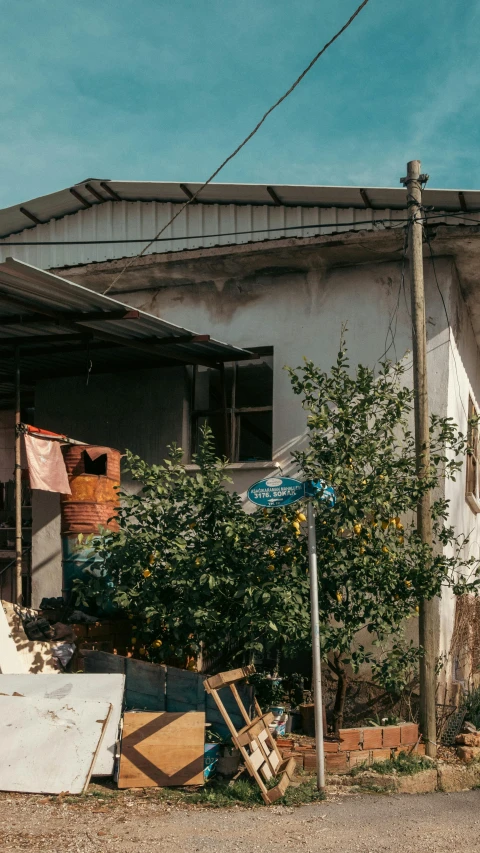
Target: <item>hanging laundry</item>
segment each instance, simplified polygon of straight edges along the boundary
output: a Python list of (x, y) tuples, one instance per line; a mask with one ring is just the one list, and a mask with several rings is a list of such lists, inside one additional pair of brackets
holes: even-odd
[(56, 441), (24, 435), (30, 482), (30, 488), (66, 494), (71, 494), (65, 463), (61, 451), (60, 444)]

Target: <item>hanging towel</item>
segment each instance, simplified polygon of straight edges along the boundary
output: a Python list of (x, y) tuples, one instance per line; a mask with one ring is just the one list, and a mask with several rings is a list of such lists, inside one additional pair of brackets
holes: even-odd
[(65, 463), (61, 451), (60, 444), (56, 441), (24, 435), (30, 482), (30, 488), (66, 494), (71, 494)]

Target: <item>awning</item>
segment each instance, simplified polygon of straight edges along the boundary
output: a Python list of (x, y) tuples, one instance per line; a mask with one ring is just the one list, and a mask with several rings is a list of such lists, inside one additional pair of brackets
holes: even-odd
[(144, 368), (200, 364), (218, 368), (222, 363), (254, 358), (254, 353), (211, 339), (208, 334), (198, 334), (47, 272), (9, 257), (0, 267), (0, 352), (2, 356), (0, 371), (0, 404), (3, 408), (14, 400), (15, 352), (20, 356), (22, 390), (34, 386), (36, 379), (86, 374), (89, 369), (94, 373), (116, 372)]

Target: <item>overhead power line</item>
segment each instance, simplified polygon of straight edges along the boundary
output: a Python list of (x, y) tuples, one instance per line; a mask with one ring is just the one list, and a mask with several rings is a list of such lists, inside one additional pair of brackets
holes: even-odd
[[(232, 160), (257, 132), (271, 113), (291, 94), (324, 53), (349, 27), (367, 4), (370, 0), (363, 0), (348, 20), (326, 44), (321, 48), (308, 65), (284, 94), (267, 110), (253, 129), (235, 149), (220, 165), (192, 196), (184, 203), (180, 209), (158, 233), (154, 239), (148, 243), (136, 257), (141, 257), (169, 226), (185, 209), (190, 204), (195, 201), (198, 196), (214, 179), (225, 166)], [(107, 293), (117, 282), (133, 262), (134, 258), (131, 258), (113, 280), (103, 293)]]

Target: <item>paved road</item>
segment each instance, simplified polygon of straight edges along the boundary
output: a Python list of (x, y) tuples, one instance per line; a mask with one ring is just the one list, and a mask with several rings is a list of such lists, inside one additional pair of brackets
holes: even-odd
[(1, 798), (0, 803), (0, 850), (12, 853), (102, 853), (113, 851), (120, 853), (249, 853), (363, 853), (471, 853), (480, 850), (480, 790), (463, 793), (389, 796), (367, 795), (335, 799), (316, 805), (292, 809), (278, 806), (263, 809), (245, 810), (172, 809), (149, 802), (130, 802), (107, 808), (52, 804), (37, 797)]

